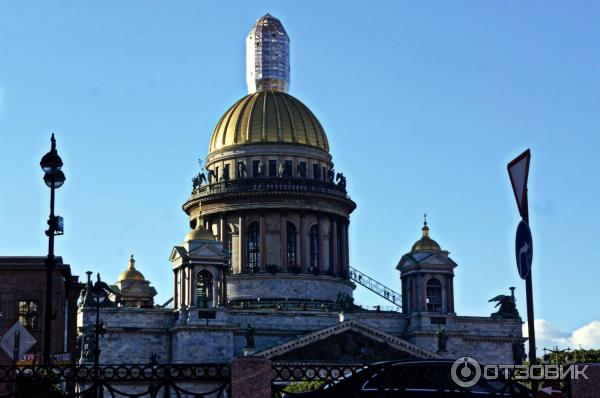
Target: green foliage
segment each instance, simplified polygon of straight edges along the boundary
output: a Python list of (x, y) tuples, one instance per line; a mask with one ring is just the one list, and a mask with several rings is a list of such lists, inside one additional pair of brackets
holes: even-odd
[(283, 392), (292, 393), (297, 393), (316, 390), (321, 387), (325, 383), (322, 381), (304, 381), (300, 382), (291, 383), (283, 389)]
[(579, 349), (568, 352), (550, 353), (545, 355), (540, 358), (540, 363), (565, 365), (573, 363), (600, 363), (600, 349), (592, 349), (588, 350), (582, 349)]

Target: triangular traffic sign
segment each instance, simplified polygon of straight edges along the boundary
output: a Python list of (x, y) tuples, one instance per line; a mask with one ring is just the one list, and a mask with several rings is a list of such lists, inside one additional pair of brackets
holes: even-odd
[(531, 154), (529, 149), (528, 149), (509, 163), (507, 167), (513, 190), (521, 216), (525, 217), (525, 211), (527, 203), (527, 187), (529, 168)]

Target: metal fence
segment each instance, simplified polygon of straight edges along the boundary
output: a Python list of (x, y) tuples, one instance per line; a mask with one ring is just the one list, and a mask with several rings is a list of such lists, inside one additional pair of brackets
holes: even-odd
[(62, 366), (0, 366), (0, 398), (77, 397), (88, 398), (95, 397), (121, 397), (134, 398), (157, 397), (182, 397), (205, 398), (228, 397), (230, 388), (231, 368), (230, 364), (201, 364), (129, 365), (117, 364), (113, 365), (103, 365), (96, 367), (92, 365)]

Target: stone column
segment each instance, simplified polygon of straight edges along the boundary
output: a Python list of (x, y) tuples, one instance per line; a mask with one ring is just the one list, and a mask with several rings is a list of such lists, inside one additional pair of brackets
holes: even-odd
[(268, 398), (272, 396), (271, 386), (272, 380), (271, 360), (265, 358), (248, 356), (249, 357), (237, 357), (233, 359), (231, 369), (231, 388), (232, 398)]
[(319, 213), (317, 221), (318, 237), (318, 268), (320, 273), (325, 272), (325, 261), (324, 240), (322, 216)]
[(339, 275), (339, 260), (338, 256), (339, 252), (338, 247), (338, 229), (337, 216), (333, 216), (330, 220), (331, 224), (332, 238), (332, 249), (331, 247), (332, 254), (331, 259), (332, 257), (332, 263), (330, 267), (334, 275)]
[(245, 272), (246, 260), (246, 249), (245, 251), (246, 231), (245, 219), (244, 215), (240, 214), (238, 222), (238, 229), (239, 237), (238, 242), (239, 246), (238, 250), (239, 256), (239, 267), (241, 273)]
[(219, 219), (219, 223), (218, 240), (224, 243), (225, 231), (225, 218), (223, 213), (221, 213)]
[(448, 312), (453, 313), (454, 313), (454, 307), (453, 286), (453, 277), (452, 275), (448, 277), (447, 300), (448, 306)]
[(282, 212), (280, 216), (280, 262), (282, 270), (287, 271), (287, 265), (288, 267), (287, 260), (287, 220), (286, 213)]
[(181, 267), (179, 271), (180, 277), (180, 281), (181, 301), (181, 305), (187, 305), (186, 300), (186, 284), (185, 271), (185, 267)]
[(343, 219), (341, 227), (341, 267), (340, 265), (341, 274), (345, 277), (349, 276), (348, 267), (348, 227), (347, 222)]
[(422, 279), (420, 274), (415, 275), (415, 288), (416, 286), (415, 293), (416, 294), (415, 301), (415, 306), (416, 312), (420, 312), (422, 311), (422, 307), (421, 298), (422, 297), (421, 292)]
[(260, 265), (262, 271), (266, 270), (267, 247), (266, 243), (266, 227), (265, 214), (264, 212), (260, 214), (259, 230), (260, 242)]
[(188, 267), (186, 268), (187, 274), (187, 283), (188, 299), (189, 307), (195, 307), (194, 292), (194, 282), (193, 280), (192, 269)]
[(213, 276), (212, 297), (213, 308), (217, 308), (220, 300), (220, 294), (219, 290), (221, 282), (219, 274)]
[(421, 311), (423, 312), (427, 312), (427, 296), (425, 278), (423, 275), (421, 278), (421, 295), (420, 300), (422, 304), (421, 305)]
[(224, 306), (228, 305), (227, 304), (227, 272), (224, 268), (221, 272), (222, 288), (221, 300), (220, 303)]
[(173, 301), (174, 309), (178, 309), (179, 307), (178, 280), (178, 270), (174, 270), (173, 274), (174, 282)]
[(305, 213), (301, 211), (300, 216), (300, 266), (303, 270), (308, 269), (308, 265), (306, 259), (306, 230)]

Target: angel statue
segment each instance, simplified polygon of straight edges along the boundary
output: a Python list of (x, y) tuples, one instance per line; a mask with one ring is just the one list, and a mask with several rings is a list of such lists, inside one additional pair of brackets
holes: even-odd
[(516, 300), (514, 296), (514, 292), (515, 288), (511, 287), (511, 296), (503, 295), (499, 295), (489, 300), (489, 302), (497, 302), (495, 307), (499, 307), (498, 311), (491, 314), (492, 319), (521, 319), (518, 311), (516, 307)]
[(206, 182), (206, 175), (202, 172), (201, 171), (200, 173), (192, 178), (192, 180), (193, 190), (194, 190), (199, 187), (205, 182)]
[(208, 177), (208, 182), (210, 185), (213, 181), (216, 182), (218, 178), (217, 179), (217, 175), (214, 170), (210, 169), (207, 169)]
[(336, 175), (336, 179), (338, 187), (345, 189), (346, 187), (346, 177), (342, 174), (344, 173), (337, 173)]

